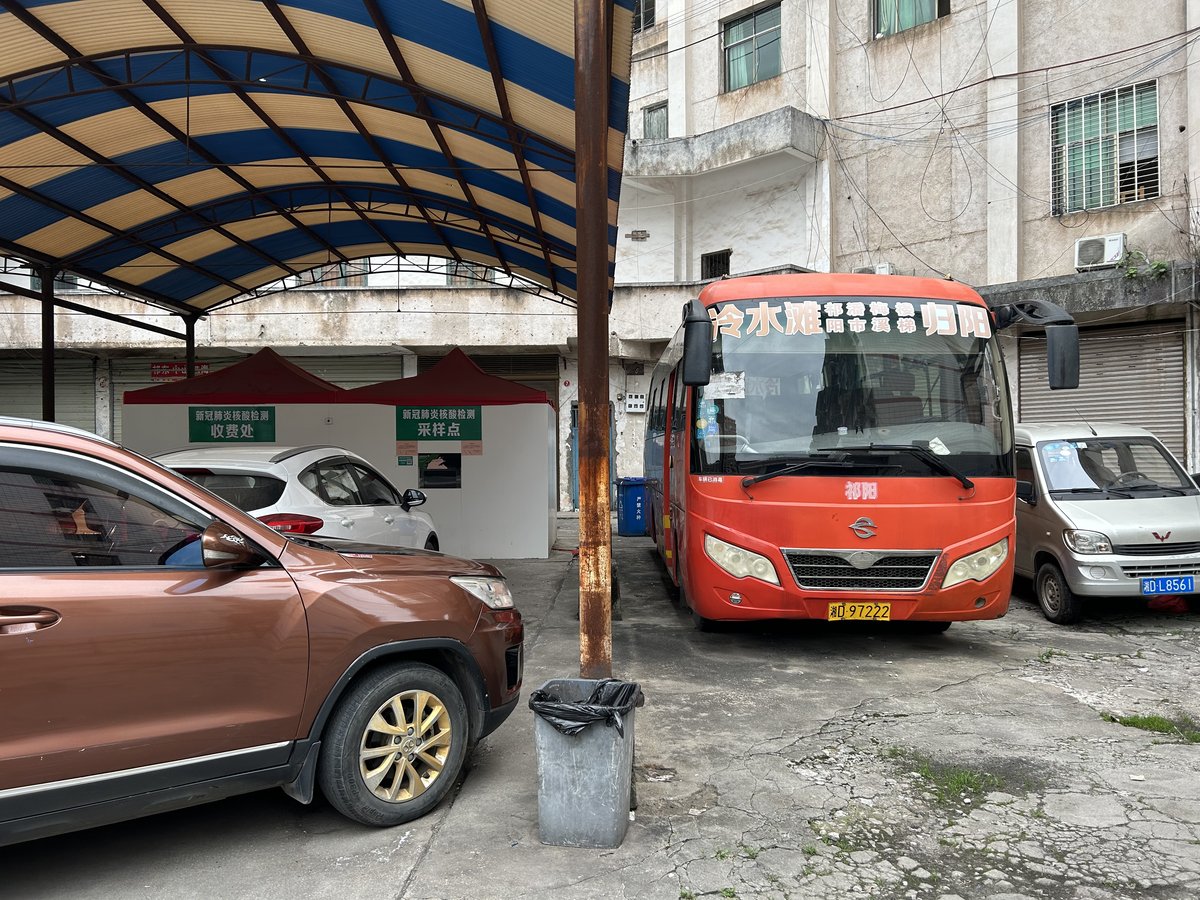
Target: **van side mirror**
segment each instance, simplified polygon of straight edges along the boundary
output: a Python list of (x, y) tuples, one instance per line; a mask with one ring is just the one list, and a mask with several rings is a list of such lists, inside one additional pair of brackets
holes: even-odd
[(685, 304), (683, 314), (684, 344), (681, 372), (683, 383), (687, 386), (703, 386), (709, 383), (711, 374), (713, 349), (712, 320), (697, 298)]
[(1045, 327), (1047, 342), (1047, 376), (1051, 390), (1078, 388), (1079, 378), (1079, 347), (1078, 326), (1071, 324), (1052, 324)]
[(1037, 504), (1036, 492), (1032, 481), (1016, 480), (1016, 493), (1017, 499), (1021, 500), (1032, 506)]
[(401, 500), (401, 506), (407, 512), (411, 507), (420, 506), (427, 502), (427, 496), (423, 491), (416, 489), (409, 488), (404, 491)]
[(202, 561), (205, 567), (226, 569), (251, 567), (261, 564), (264, 559), (260, 552), (242, 535), (224, 522), (215, 521), (204, 530), (200, 536)]

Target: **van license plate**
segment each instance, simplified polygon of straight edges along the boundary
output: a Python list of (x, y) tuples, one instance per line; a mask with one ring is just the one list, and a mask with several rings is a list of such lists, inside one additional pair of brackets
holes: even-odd
[(1195, 576), (1180, 576), (1178, 577), (1150, 577), (1141, 579), (1141, 594), (1146, 595), (1177, 594), (1187, 594), (1195, 592)]
[(874, 602), (832, 602), (828, 608), (827, 621), (890, 621), (890, 603)]

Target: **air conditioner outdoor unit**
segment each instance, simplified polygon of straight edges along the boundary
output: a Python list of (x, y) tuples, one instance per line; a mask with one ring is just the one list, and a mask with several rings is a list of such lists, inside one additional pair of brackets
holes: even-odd
[(895, 269), (891, 263), (885, 262), (879, 264), (868, 266), (860, 267), (853, 269), (853, 273), (858, 274), (868, 274), (889, 275), (896, 274)]
[(1126, 253), (1126, 237), (1124, 233), (1086, 237), (1075, 240), (1075, 267), (1077, 271), (1114, 267), (1120, 264)]

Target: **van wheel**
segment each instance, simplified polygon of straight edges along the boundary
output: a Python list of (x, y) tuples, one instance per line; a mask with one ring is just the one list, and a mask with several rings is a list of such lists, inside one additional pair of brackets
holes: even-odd
[(433, 809), (452, 788), (462, 769), (469, 740), (468, 713), (461, 693), (453, 681), (441, 671), (425, 664), (409, 662), (383, 667), (364, 676), (340, 701), (324, 733), (318, 767), (319, 784), (328, 801), (344, 816), (367, 825), (394, 826), (419, 817)]
[(1035, 591), (1038, 602), (1046, 618), (1057, 624), (1071, 624), (1079, 621), (1082, 615), (1082, 600), (1072, 592), (1056, 563), (1046, 562), (1038, 569), (1035, 582)]

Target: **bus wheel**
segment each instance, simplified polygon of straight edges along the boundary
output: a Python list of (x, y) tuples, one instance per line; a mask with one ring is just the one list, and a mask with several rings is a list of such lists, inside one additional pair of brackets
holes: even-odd
[(1057, 624), (1070, 624), (1078, 621), (1082, 615), (1082, 599), (1073, 593), (1057, 565), (1051, 562), (1045, 562), (1037, 571), (1035, 582), (1035, 591), (1038, 602), (1046, 618)]
[(697, 631), (704, 633), (709, 633), (717, 630), (718, 624), (715, 620), (706, 618), (700, 615), (692, 608), (690, 614), (693, 624)]

